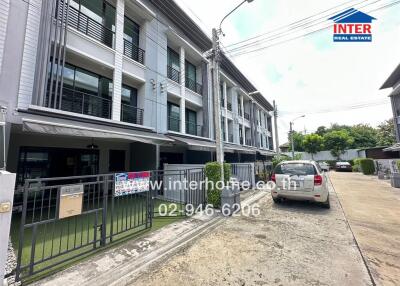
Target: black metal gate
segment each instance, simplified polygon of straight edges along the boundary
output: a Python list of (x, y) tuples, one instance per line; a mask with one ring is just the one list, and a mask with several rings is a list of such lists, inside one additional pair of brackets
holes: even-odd
[[(204, 178), (203, 168), (196, 169), (173, 171), (150, 171), (150, 187), (141, 192), (116, 196), (115, 191), (115, 174), (26, 180), (23, 192), (22, 212), (13, 214), (20, 217), (19, 234), (19, 242), (16, 273), (16, 280), (23, 279), (44, 271), (96, 250), (114, 241), (150, 228), (155, 217), (185, 216), (188, 204), (195, 208), (206, 203), (206, 191), (202, 185)], [(76, 214), (65, 213), (60, 207), (64, 202), (64, 192), (70, 192), (71, 198), (81, 199), (81, 211)], [(186, 185), (170, 185), (171, 178), (175, 181), (198, 181), (197, 187), (191, 189)]]

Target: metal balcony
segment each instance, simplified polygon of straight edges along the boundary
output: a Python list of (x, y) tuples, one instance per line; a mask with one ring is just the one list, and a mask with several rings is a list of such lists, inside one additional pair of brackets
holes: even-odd
[[(114, 36), (114, 32), (100, 23), (84, 14), (73, 7), (69, 4), (68, 17), (68, 25), (90, 37), (104, 44), (109, 47), (113, 48)], [(58, 2), (58, 19), (62, 19), (62, 6), (64, 2), (62, 0)], [(66, 13), (64, 11), (64, 22), (66, 18)]]
[(186, 122), (186, 133), (191, 135), (198, 136), (202, 136), (203, 125), (198, 125), (194, 123), (190, 122)]
[(168, 130), (176, 132), (180, 132), (180, 119), (178, 118), (169, 116), (168, 119)]
[[(64, 87), (61, 102), (61, 110), (71, 112), (87, 115), (99, 117), (109, 119), (111, 118), (112, 104), (112, 100), (95, 95), (82, 92), (71, 89)], [(49, 96), (46, 97), (49, 102)], [(49, 106), (48, 102), (45, 106)]]
[(230, 111), (232, 111), (232, 103), (228, 102), (227, 103), (227, 109)]
[(121, 121), (130, 123), (134, 124), (143, 125), (143, 116), (144, 110), (135, 106), (125, 104), (121, 104)]
[(185, 84), (186, 88), (187, 88), (201, 95), (202, 93), (202, 85), (198, 83), (192, 79), (186, 76), (185, 79)]
[(129, 41), (125, 39), (124, 40), (124, 49), (123, 51), (124, 55), (125, 55), (137, 62), (144, 64), (145, 51), (142, 49), (138, 47)]
[(177, 70), (170, 66), (167, 66), (167, 77), (172, 80), (178, 83), (180, 83), (180, 71)]

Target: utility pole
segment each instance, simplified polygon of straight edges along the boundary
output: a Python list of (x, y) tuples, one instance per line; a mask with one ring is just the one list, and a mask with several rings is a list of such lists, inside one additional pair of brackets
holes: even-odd
[(224, 181), (224, 173), (223, 168), (224, 158), (223, 143), (221, 133), (221, 114), (220, 95), (220, 91), (219, 84), (220, 86), (219, 71), (220, 51), (219, 42), (219, 38), (218, 31), (214, 28), (212, 31), (212, 51), (211, 55), (212, 77), (213, 98), (214, 108), (213, 107), (214, 115), (214, 125), (215, 129), (216, 149), (216, 156), (217, 162), (221, 164), (221, 180)]
[(290, 132), (291, 144), (292, 156), (293, 161), (295, 156), (294, 145), (294, 141), (293, 126), (293, 122), (290, 122)]
[(277, 122), (278, 114), (277, 106), (275, 100), (273, 100), (273, 104), (274, 110), (273, 112), (274, 120), (275, 138), (276, 150), (278, 157), (279, 159), (280, 157), (279, 140), (278, 130), (278, 126)]
[(304, 116), (306, 115), (301, 115), (303, 116), (300, 116), (290, 121), (290, 134), (291, 144), (292, 154), (292, 158), (293, 160), (295, 156), (294, 143), (294, 131), (293, 129), (294, 121), (298, 119), (306, 117)]
[(224, 169), (223, 167), (224, 159), (223, 142), (221, 136), (221, 120), (220, 91), (219, 84), (220, 86), (219, 73), (220, 52), (219, 39), (220, 34), (224, 35), (221, 28), (223, 21), (243, 4), (247, 2), (249, 3), (254, 0), (244, 0), (227, 14), (223, 18), (220, 23), (218, 30), (214, 28), (212, 30), (212, 46), (211, 55), (212, 77), (213, 98), (214, 108), (213, 107), (214, 114), (214, 121), (216, 144), (216, 152), (217, 162), (221, 164), (221, 180), (224, 181)]

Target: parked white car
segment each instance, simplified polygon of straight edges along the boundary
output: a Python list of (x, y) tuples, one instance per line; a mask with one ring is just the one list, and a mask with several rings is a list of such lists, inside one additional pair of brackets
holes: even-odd
[(328, 172), (330, 169), (330, 165), (326, 162), (320, 162), (318, 163), (322, 170)]
[(316, 161), (284, 161), (277, 165), (271, 179), (275, 182), (275, 186), (271, 191), (272, 198), (275, 203), (280, 203), (282, 199), (301, 200), (311, 201), (321, 203), (326, 208), (330, 208), (329, 196), (328, 179), (325, 173), (324, 173)]

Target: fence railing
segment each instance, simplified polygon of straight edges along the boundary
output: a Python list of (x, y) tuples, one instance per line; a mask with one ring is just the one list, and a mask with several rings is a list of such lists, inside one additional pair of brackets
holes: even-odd
[(203, 125), (198, 125), (194, 123), (186, 121), (186, 133), (192, 135), (198, 136), (202, 136)]
[(125, 104), (121, 104), (121, 121), (136, 124), (143, 125), (143, 116), (144, 110), (140, 108), (130, 105)]
[(172, 80), (178, 83), (180, 83), (180, 71), (177, 70), (170, 66), (167, 66), (167, 77)]
[(178, 118), (173, 117), (169, 116), (168, 119), (168, 130), (178, 132), (180, 132), (180, 119)]
[[(114, 31), (111, 30), (95, 20), (89, 17), (75, 8), (69, 5), (68, 16), (68, 25), (90, 37), (94, 39), (99, 41), (109, 47), (113, 48), (114, 38)], [(58, 19), (62, 19), (62, 6), (65, 2), (61, 0), (58, 3)], [(66, 17), (66, 13), (64, 11), (64, 17)]]
[[(99, 117), (109, 119), (111, 118), (112, 103), (112, 99), (105, 98), (95, 95), (82, 92), (68, 88), (64, 87), (62, 96), (61, 101), (61, 110), (66, 111)], [(50, 106), (49, 99), (50, 101), (50, 95), (48, 92), (46, 99), (46, 106)], [(57, 101), (57, 108), (59, 105)]]
[(201, 95), (202, 93), (202, 85), (198, 83), (194, 80), (186, 76), (185, 79), (185, 86), (189, 89)]
[(231, 165), (231, 169), (232, 177), (236, 178), (239, 182), (243, 182), (245, 181), (249, 182), (251, 186), (255, 187), (255, 179), (254, 164), (252, 163), (232, 163)]
[[(65, 263), (95, 251), (109, 244), (152, 227), (154, 217), (186, 216), (189, 210), (193, 212), (206, 204), (206, 189), (204, 185), (204, 167), (172, 171), (157, 170), (135, 173), (130, 178), (140, 175), (148, 181), (148, 188), (137, 189), (133, 192), (121, 193), (117, 192), (116, 181), (121, 175), (129, 178), (129, 173), (34, 179), (26, 180), (22, 191), (23, 195), (22, 212), (13, 214), (13, 221), (21, 221), (13, 227), (19, 228), (17, 265), (15, 271), (17, 281), (28, 278), (44, 271), (61, 269)], [(184, 183), (195, 181), (196, 185)]]
[(232, 103), (228, 102), (227, 103), (227, 109), (230, 111), (232, 111)]
[(145, 51), (132, 43), (126, 39), (124, 39), (124, 49), (123, 51), (124, 55), (125, 55), (139, 63), (144, 64)]

